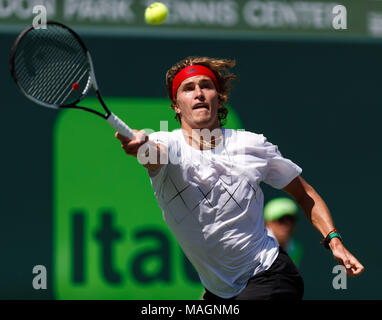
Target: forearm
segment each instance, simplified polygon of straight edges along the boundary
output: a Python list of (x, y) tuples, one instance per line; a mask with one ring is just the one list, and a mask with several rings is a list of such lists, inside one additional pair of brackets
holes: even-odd
[(316, 229), (320, 232), (323, 237), (326, 237), (328, 233), (334, 229), (334, 224), (329, 210), (326, 204), (319, 194), (309, 185), (304, 181), (305, 186), (306, 194), (297, 201), (308, 219)]
[(116, 132), (115, 136), (122, 144), (121, 146), (127, 154), (132, 156), (137, 157), (139, 163), (143, 165), (148, 170), (150, 175), (154, 174), (166, 163), (167, 159), (167, 149), (164, 145), (153, 142), (148, 140), (148, 138), (143, 130), (140, 131), (134, 130), (135, 135), (134, 139), (131, 140), (120, 134)]
[(307, 218), (312, 224), (321, 234), (325, 238), (329, 232), (334, 229), (334, 224), (329, 210), (323, 199), (320, 196), (300, 175), (290, 183), (284, 190), (292, 196), (300, 206)]
[[(329, 210), (324, 201), (316, 191), (303, 178), (299, 176), (286, 186), (283, 190), (292, 196), (300, 206), (310, 222), (321, 234), (324, 239), (327, 236), (329, 232), (334, 229), (334, 224)], [(364, 269), (363, 265), (345, 248), (339, 238), (334, 238), (330, 241), (329, 246), (332, 251), (334, 257), (338, 262), (346, 267), (347, 273), (351, 276), (359, 275)]]

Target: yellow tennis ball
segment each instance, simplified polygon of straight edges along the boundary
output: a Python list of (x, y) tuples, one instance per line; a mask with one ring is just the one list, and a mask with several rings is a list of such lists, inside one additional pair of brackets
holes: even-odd
[(168, 11), (167, 7), (162, 3), (160, 2), (155, 2), (146, 8), (145, 13), (145, 19), (147, 23), (155, 25), (159, 25), (165, 21), (167, 17)]

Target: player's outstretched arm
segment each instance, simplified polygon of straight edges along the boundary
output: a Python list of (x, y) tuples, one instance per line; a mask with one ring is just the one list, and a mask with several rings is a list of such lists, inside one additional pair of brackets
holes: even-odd
[(150, 145), (150, 152), (156, 151), (157, 155), (155, 163), (151, 163), (149, 162), (143, 165), (143, 166), (147, 168), (150, 174), (152, 174), (159, 170), (163, 166), (160, 162), (161, 154), (166, 152), (165, 148), (162, 144), (157, 144), (151, 141), (148, 141), (148, 137), (144, 130), (139, 131), (134, 129), (135, 137), (131, 140), (117, 132), (116, 132), (115, 136), (122, 144), (121, 146), (127, 154), (132, 156), (137, 157), (138, 153), (140, 149), (144, 144), (149, 143)]
[[(334, 229), (334, 224), (329, 210), (324, 201), (316, 191), (300, 176), (299, 176), (287, 185), (283, 190), (292, 196), (300, 206), (308, 219), (324, 238)], [(344, 246), (342, 242), (339, 238), (333, 238), (329, 244), (331, 250), (336, 261), (345, 267), (349, 276), (356, 276), (363, 272), (364, 267)]]

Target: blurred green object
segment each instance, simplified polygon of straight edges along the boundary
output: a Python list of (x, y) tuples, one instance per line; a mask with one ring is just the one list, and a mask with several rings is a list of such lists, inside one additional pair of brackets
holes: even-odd
[(285, 215), (289, 215), (296, 216), (298, 212), (298, 207), (294, 201), (290, 199), (285, 197), (280, 197), (282, 198), (277, 198), (269, 201), (264, 208), (264, 218), (266, 222), (275, 220), (279, 219), (283, 216)]
[(304, 250), (302, 245), (299, 241), (295, 239), (291, 239), (287, 245), (286, 247), (286, 251), (290, 257), (297, 267), (299, 267), (301, 261), (304, 253)]
[[(285, 197), (280, 197), (271, 200), (265, 205), (264, 210), (264, 218), (266, 222), (277, 220), (281, 218), (286, 215), (291, 215), (295, 217), (297, 216), (299, 210), (297, 205), (292, 199)], [(285, 249), (292, 260), (298, 267), (303, 255), (303, 248), (302, 244), (298, 241), (292, 238), (288, 243)]]

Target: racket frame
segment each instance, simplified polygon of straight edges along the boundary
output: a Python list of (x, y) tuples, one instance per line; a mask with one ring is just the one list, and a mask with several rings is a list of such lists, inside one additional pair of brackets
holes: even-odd
[[(78, 34), (71, 29), (67, 26), (59, 22), (50, 20), (51, 21), (47, 21), (47, 25), (57, 25), (65, 29), (73, 35), (76, 39), (80, 45), (86, 56), (89, 66), (89, 75), (90, 83), (87, 89), (83, 90), (82, 94), (78, 99), (73, 102), (69, 104), (58, 105), (46, 103), (37, 99), (25, 92), (21, 85), (19, 84), (17, 74), (15, 68), (15, 60), (17, 49), (19, 44), (26, 34), (34, 29), (33, 25), (31, 25), (21, 32), (16, 39), (12, 47), (10, 57), (10, 68), (11, 74), (16, 84), (18, 89), (29, 99), (33, 102), (48, 108), (59, 109), (66, 109), (70, 108), (75, 109), (79, 109), (87, 111), (97, 115), (107, 120), (112, 113), (106, 105), (102, 97), (99, 89), (97, 84), (95, 75), (94, 68), (91, 56), (85, 44)], [(91, 85), (95, 92), (96, 96), (106, 113), (106, 115), (96, 110), (89, 108), (76, 105), (82, 100), (83, 100), (90, 90)]]
[[(104, 102), (98, 87), (96, 80), (92, 59), (88, 50), (85, 44), (76, 32), (67, 26), (59, 22), (49, 20), (51, 21), (47, 21), (47, 25), (56, 25), (66, 30), (75, 37), (86, 56), (89, 68), (89, 75), (87, 84), (80, 97), (70, 104), (55, 105), (46, 103), (37, 99), (25, 92), (25, 91), (19, 83), (18, 78), (16, 73), (15, 62), (17, 49), (21, 41), (27, 33), (34, 29), (33, 25), (28, 27), (20, 33), (11, 49), (10, 61), (10, 70), (17, 87), (21, 92), (24, 95), (30, 100), (35, 103), (47, 107), (57, 109), (65, 109), (70, 108), (75, 109), (79, 109), (87, 111), (97, 115), (107, 120), (112, 127), (126, 137), (130, 139), (134, 139), (135, 134), (128, 125), (111, 112)], [(88, 93), (92, 85), (95, 92), (96, 96), (105, 112), (106, 112), (106, 115), (96, 110), (77, 105)], [(44, 33), (44, 30), (40, 31)]]

